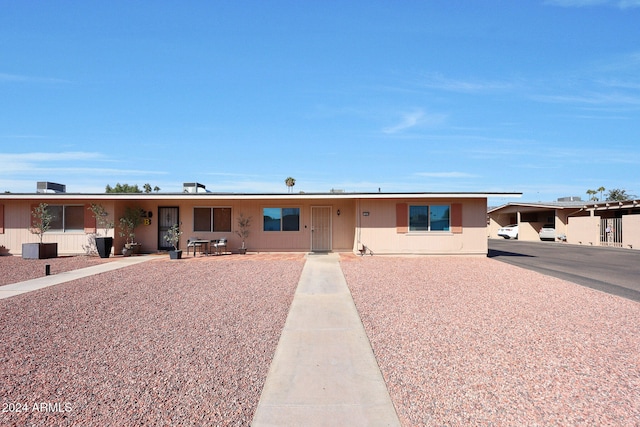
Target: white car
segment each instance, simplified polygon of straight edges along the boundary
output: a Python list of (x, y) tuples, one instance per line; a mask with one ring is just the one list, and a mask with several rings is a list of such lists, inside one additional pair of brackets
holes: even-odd
[(555, 228), (554, 224), (545, 224), (541, 229), (539, 233), (539, 236), (540, 240), (551, 240), (555, 241), (556, 235)]
[(499, 228), (498, 231), (497, 235), (506, 239), (517, 239), (518, 237), (518, 225), (516, 224), (512, 224), (514, 225), (509, 225), (505, 227)]

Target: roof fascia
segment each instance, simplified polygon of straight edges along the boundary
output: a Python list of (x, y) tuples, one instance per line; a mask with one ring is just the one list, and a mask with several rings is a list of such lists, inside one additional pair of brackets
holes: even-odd
[(543, 204), (525, 203), (519, 203), (510, 203), (500, 206), (489, 211), (489, 213), (510, 208), (519, 208), (517, 207), (525, 208), (548, 209), (553, 209), (551, 210), (560, 209), (558, 210), (567, 209), (579, 209), (583, 206), (572, 206), (550, 205)]
[(0, 196), (0, 200), (4, 199), (31, 200), (48, 200), (55, 199), (78, 200), (206, 200), (214, 199), (219, 200), (298, 200), (321, 199), (420, 199), (428, 198), (445, 199), (455, 198), (460, 199), (486, 198), (493, 197), (520, 197), (522, 193), (425, 193), (307, 193), (285, 194), (215, 193), (164, 193), (160, 194), (134, 193), (121, 194), (107, 193), (95, 194), (61, 193), (21, 194), (6, 193)]

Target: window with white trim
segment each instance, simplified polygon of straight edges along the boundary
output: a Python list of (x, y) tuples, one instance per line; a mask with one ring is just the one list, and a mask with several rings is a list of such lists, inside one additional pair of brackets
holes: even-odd
[(409, 232), (450, 231), (450, 205), (409, 205)]
[(47, 210), (48, 214), (52, 216), (52, 218), (49, 231), (62, 232), (73, 232), (84, 231), (84, 224), (85, 210), (83, 205), (48, 205)]
[(193, 212), (194, 214), (194, 221), (193, 223), (194, 231), (207, 232), (231, 232), (231, 208), (225, 207), (196, 207)]
[(300, 208), (263, 208), (263, 231), (299, 231), (300, 217)]

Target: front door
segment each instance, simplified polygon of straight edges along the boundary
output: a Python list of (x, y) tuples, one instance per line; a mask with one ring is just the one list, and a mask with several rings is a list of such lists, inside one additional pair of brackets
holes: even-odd
[(179, 207), (158, 207), (158, 246), (159, 250), (174, 250), (170, 243), (166, 241), (165, 237), (170, 227), (175, 224), (179, 224)]
[(326, 252), (331, 251), (332, 247), (331, 240), (331, 207), (311, 207), (312, 221), (311, 219), (312, 227), (311, 229), (312, 235), (311, 252)]

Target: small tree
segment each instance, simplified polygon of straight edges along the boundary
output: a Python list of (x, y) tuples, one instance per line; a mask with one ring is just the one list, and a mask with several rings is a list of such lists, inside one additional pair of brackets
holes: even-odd
[(242, 240), (242, 249), (246, 249), (245, 244), (245, 239), (249, 236), (250, 232), (251, 221), (251, 217), (246, 217), (241, 212), (237, 219), (237, 223), (238, 229), (237, 227), (236, 233)]
[(96, 221), (97, 228), (100, 228), (104, 230), (104, 235), (107, 236), (109, 230), (114, 228), (114, 222), (108, 218), (109, 215), (105, 208), (102, 205), (93, 203), (88, 209), (91, 211)]
[(180, 232), (179, 225), (177, 224), (173, 224), (169, 229), (164, 237), (165, 241), (166, 241), (172, 245), (177, 252), (178, 249), (178, 244), (180, 237), (183, 234), (181, 230)]
[(30, 233), (38, 235), (40, 244), (44, 243), (43, 242), (43, 235), (50, 229), (52, 220), (53, 220), (53, 215), (49, 214), (47, 209), (48, 205), (45, 203), (41, 203), (32, 210), (32, 223), (30, 229)]
[(119, 219), (120, 228), (119, 235), (126, 238), (126, 243), (131, 244), (135, 242), (135, 230), (138, 226), (142, 224), (143, 218), (143, 210), (140, 208), (132, 208), (126, 207), (124, 216)]

